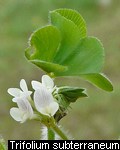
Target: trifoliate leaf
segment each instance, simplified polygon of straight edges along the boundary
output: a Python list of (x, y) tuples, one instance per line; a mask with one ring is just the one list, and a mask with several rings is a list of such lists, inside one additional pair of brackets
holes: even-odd
[(74, 10), (68, 9), (56, 9), (58, 10), (51, 11), (50, 14), (50, 19), (51, 25), (43, 27), (44, 28), (39, 29), (32, 34), (30, 38), (29, 45), (25, 52), (27, 59), (31, 62), (36, 65), (50, 75), (52, 74), (54, 77), (65, 76), (78, 76), (85, 80), (86, 80), (106, 91), (112, 91), (113, 89), (111, 82), (108, 79), (101, 75), (101, 71), (103, 66), (104, 60), (104, 49), (100, 41), (96, 38), (92, 37), (88, 37), (86, 33), (86, 25), (84, 20), (78, 12)]

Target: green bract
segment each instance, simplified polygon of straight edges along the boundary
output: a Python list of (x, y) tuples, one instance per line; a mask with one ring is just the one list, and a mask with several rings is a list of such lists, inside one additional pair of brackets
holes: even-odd
[(55, 117), (54, 115), (55, 119), (57, 122), (65, 116), (67, 111), (70, 106), (70, 104), (76, 102), (77, 99), (85, 97), (88, 97), (86, 93), (84, 88), (76, 87), (66, 86), (62, 86), (64, 87), (58, 87), (53, 93), (54, 97), (57, 101), (59, 105), (59, 109), (55, 115)]
[(58, 94), (61, 95), (63, 95), (68, 103), (73, 102), (74, 102), (79, 98), (83, 97), (87, 97), (87, 94), (83, 91), (85, 91), (85, 89), (77, 87), (76, 87), (62, 86), (64, 87), (60, 87), (58, 90)]
[(104, 90), (108, 91), (112, 91), (113, 87), (110, 81), (102, 74), (101, 75), (101, 70), (103, 66), (104, 60), (104, 49), (100, 41), (96, 38), (87, 36), (86, 29), (86, 25), (84, 20), (78, 12), (74, 10), (68, 9), (59, 9), (52, 11), (49, 13), (50, 25), (44, 27), (39, 29), (32, 34), (29, 41), (29, 47), (26, 49), (25, 54), (28, 60), (39, 67), (43, 70), (50, 75), (54, 75), (54, 77), (65, 76), (78, 76), (83, 79), (88, 81)]

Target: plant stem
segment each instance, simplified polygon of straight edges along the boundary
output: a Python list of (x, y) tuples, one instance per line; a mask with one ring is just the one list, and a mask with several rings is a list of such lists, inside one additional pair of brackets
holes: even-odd
[(68, 138), (58, 126), (54, 123), (55, 124), (52, 124), (51, 128), (64, 140), (70, 140)]
[(0, 137), (0, 150), (7, 150), (4, 139), (1, 139)]
[(47, 136), (48, 134), (48, 140), (55, 140), (55, 135), (54, 131), (50, 128), (47, 128), (48, 132)]
[(42, 122), (47, 128), (48, 132), (47, 130), (47, 136), (48, 140), (55, 140), (55, 131), (61, 138), (61, 139), (65, 140), (69, 140), (65, 133), (60, 129), (55, 121), (54, 117), (49, 118), (48, 116), (47, 118), (43, 119)]

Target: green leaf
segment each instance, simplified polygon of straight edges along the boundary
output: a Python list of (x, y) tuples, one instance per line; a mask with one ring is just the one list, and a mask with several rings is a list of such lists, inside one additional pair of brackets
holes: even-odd
[(87, 74), (85, 75), (80, 75), (80, 77), (88, 81), (102, 89), (108, 91), (113, 91), (113, 86), (110, 80), (106, 77), (104, 76), (106, 75), (100, 74)]
[(41, 68), (48, 73), (51, 73), (49, 74), (53, 73), (54, 75), (54, 72), (62, 72), (68, 69), (68, 67), (67, 66), (63, 66), (58, 64), (53, 63), (44, 61), (37, 59), (33, 59), (35, 60), (29, 60), (36, 65)]
[(62, 39), (61, 41), (61, 45), (58, 52), (55, 57), (54, 60), (55, 63), (60, 63), (60, 64), (65, 62), (68, 56), (72, 53), (79, 43), (80, 39), (86, 37), (86, 28), (85, 23), (82, 17), (75, 11), (67, 9), (60, 9), (50, 12), (50, 15), (51, 23), (59, 29), (61, 34)]
[(87, 97), (87, 95), (85, 91), (85, 89), (77, 87), (63, 86), (64, 87), (59, 87), (56, 92), (56, 89), (53, 93), (53, 94), (55, 98), (59, 104), (59, 109), (55, 115), (55, 117), (54, 115), (55, 119), (57, 122), (66, 115), (66, 111), (69, 107), (71, 102), (72, 103), (74, 102), (79, 98)]
[(73, 87), (65, 86), (64, 87), (60, 87), (58, 90), (58, 94), (62, 94), (67, 100), (69, 102), (75, 102), (78, 98), (87, 97), (87, 94), (85, 93), (85, 89), (77, 87)]
[(58, 13), (62, 16), (71, 21), (78, 27), (81, 33), (80, 35), (82, 39), (83, 38), (86, 37), (86, 32), (87, 32), (85, 20), (83, 18), (77, 11), (71, 9), (67, 9), (63, 8), (65, 9), (58, 9), (50, 13), (58, 12), (56, 13)]
[(52, 25), (46, 26), (42, 28), (39, 29), (32, 34), (29, 41), (29, 47), (25, 50), (25, 55), (28, 60), (42, 69), (47, 73), (51, 74), (56, 77), (61, 76), (78, 76), (85, 80), (86, 80), (106, 91), (112, 91), (113, 89), (111, 82), (106, 78), (102, 75), (100, 74), (103, 66), (104, 60), (104, 49), (101, 43), (97, 38), (91, 37), (87, 37), (86, 32), (86, 25), (84, 20), (79, 13), (74, 10), (68, 9), (57, 9), (57, 10), (50, 12), (50, 20)]
[(57, 50), (59, 46), (61, 38), (60, 37), (60, 33), (58, 29), (55, 27), (50, 25), (45, 27), (44, 27), (40, 29), (39, 29), (32, 34), (29, 41), (29, 48), (27, 48), (25, 54), (28, 59), (31, 60), (37, 59), (45, 61), (52, 62), (52, 61), (54, 57), (57, 52)]
[[(65, 63), (62, 63), (63, 66), (67, 66), (69, 68), (66, 71), (57, 73), (58, 76), (77, 76), (81, 74), (97, 73), (101, 72), (101, 70), (103, 65), (104, 59), (104, 49), (102, 45), (98, 39), (91, 37), (87, 37), (85, 38), (80, 40), (79, 43), (78, 47), (75, 49), (74, 50), (68, 58), (67, 56), (67, 59)], [(63, 55), (65, 56), (64, 53)]]

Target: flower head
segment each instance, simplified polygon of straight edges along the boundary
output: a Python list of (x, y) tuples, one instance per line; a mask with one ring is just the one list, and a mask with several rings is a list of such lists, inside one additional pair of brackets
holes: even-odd
[[(55, 101), (53, 97), (51, 92), (44, 86), (41, 85), (38, 90), (37, 88), (34, 93), (34, 101), (36, 109), (41, 113), (45, 115), (52, 116), (55, 114), (59, 107), (58, 103)], [(34, 85), (35, 81), (34, 83), (33, 81), (33, 87)]]
[(46, 88), (52, 93), (54, 89), (54, 83), (52, 79), (47, 75), (43, 75), (42, 78), (42, 82), (34, 81), (32, 81), (32, 86), (34, 90), (37, 90), (41, 88), (41, 86), (44, 86)]
[[(34, 92), (34, 96), (33, 94), (34, 101), (31, 100), (33, 99), (29, 96), (32, 94), (32, 91), (28, 91), (28, 88), (26, 83), (24, 79), (23, 78), (20, 82), (20, 88), (22, 89), (14, 88), (10, 88), (8, 89), (8, 93), (13, 96), (14, 96), (13, 101), (17, 103), (18, 107), (14, 107), (10, 109), (10, 114), (12, 117), (14, 119), (19, 122), (23, 123), (24, 122), (28, 119), (31, 119), (37, 117), (37, 114), (35, 115), (33, 110), (35, 109), (42, 114), (50, 116), (53, 116), (59, 108), (59, 106), (57, 102), (55, 100), (52, 94), (53, 89), (54, 87), (54, 83), (52, 79), (49, 76), (45, 75), (42, 78), (42, 83), (41, 83), (37, 81), (32, 81), (32, 86), (35, 91)], [(33, 106), (33, 108), (31, 107)], [(32, 106), (31, 105), (32, 103)]]
[(20, 82), (20, 88), (22, 89), (16, 88), (10, 88), (8, 89), (8, 93), (13, 96), (14, 96), (13, 100), (12, 98), (13, 102), (16, 102), (17, 99), (15, 98), (23, 98), (21, 97), (29, 98), (32, 93), (32, 91), (28, 91), (28, 88), (25, 80), (23, 78)]
[(10, 110), (10, 114), (14, 120), (15, 120), (22, 123), (26, 121), (28, 119), (32, 119), (33, 115), (33, 110), (28, 100), (26, 99), (17, 98), (16, 102), (18, 106), (18, 108), (16, 107), (11, 108)]

